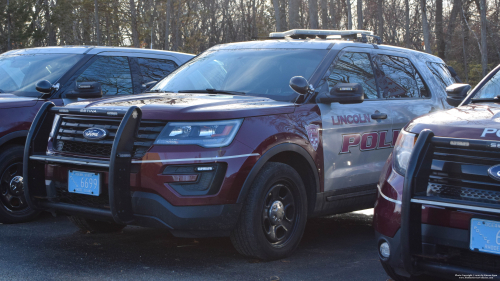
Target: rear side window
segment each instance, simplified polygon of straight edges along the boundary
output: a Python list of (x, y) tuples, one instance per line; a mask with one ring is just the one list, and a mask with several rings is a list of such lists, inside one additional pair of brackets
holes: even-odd
[(98, 82), (101, 84), (103, 95), (107, 96), (114, 95), (129, 95), (133, 93), (132, 79), (129, 64), (127, 57), (109, 56), (101, 56), (96, 60), (77, 78), (77, 82)]
[(375, 78), (368, 53), (361, 53), (347, 52), (342, 55), (334, 65), (333, 69), (330, 70), (330, 74), (327, 79), (329, 88), (330, 91), (337, 83), (360, 83), (364, 89), (365, 99), (377, 99), (378, 97)]
[(383, 55), (377, 55), (374, 60), (377, 68), (376, 71), (377, 81), (383, 98), (428, 98), (430, 95), (420, 75), (409, 59), (402, 57)]
[(179, 66), (173, 61), (164, 59), (146, 58), (136, 58), (138, 64), (141, 77), (142, 83), (146, 83), (154, 81), (158, 82), (169, 74)]
[(449, 71), (445, 64), (432, 62), (427, 62), (428, 67), (434, 75), (434, 76), (439, 83), (443, 88), (444, 91), (448, 85), (449, 86), (455, 82)]

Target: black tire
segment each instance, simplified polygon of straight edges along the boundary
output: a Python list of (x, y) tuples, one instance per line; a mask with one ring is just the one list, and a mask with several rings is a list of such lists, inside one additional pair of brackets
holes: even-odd
[[(7, 224), (27, 222), (36, 218), (40, 212), (34, 210), (29, 207), (24, 196), (24, 191), (22, 185), (24, 145), (11, 145), (4, 148), (0, 151), (0, 223)], [(14, 184), (14, 188), (11, 188), (12, 183), (16, 181), (18, 185)]]
[(264, 260), (274, 260), (290, 256), (298, 246), (301, 240), (307, 220), (307, 197), (305, 187), (299, 175), (291, 166), (281, 163), (270, 162), (264, 165), (252, 184), (242, 209), (239, 220), (231, 235), (231, 240), (237, 251), (243, 255)]
[(122, 230), (126, 225), (124, 225), (113, 223), (101, 221), (72, 216), (68, 216), (69, 220), (74, 224), (82, 231), (86, 233), (109, 233), (118, 232)]
[(442, 280), (438, 278), (426, 275), (422, 275), (406, 277), (396, 274), (394, 269), (390, 265), (385, 262), (381, 260), (380, 263), (381, 261), (382, 266), (389, 277), (395, 281), (433, 281)]

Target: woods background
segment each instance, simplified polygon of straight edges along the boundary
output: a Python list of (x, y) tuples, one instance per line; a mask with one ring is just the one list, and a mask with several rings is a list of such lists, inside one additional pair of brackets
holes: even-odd
[(500, 0), (0, 0), (0, 53), (12, 49), (42, 46), (85, 45), (127, 46), (171, 50), (197, 54), (216, 44), (249, 40), (255, 37), (266, 37), (271, 32), (299, 28), (344, 29), (370, 29), (383, 38), (384, 44), (400, 46), (429, 52), (442, 58), (456, 69), (463, 80), (475, 85), (488, 70), (500, 63)]

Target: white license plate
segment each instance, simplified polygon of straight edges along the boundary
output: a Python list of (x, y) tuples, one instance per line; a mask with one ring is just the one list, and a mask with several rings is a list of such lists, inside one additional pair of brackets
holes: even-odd
[(74, 171), (70, 170), (68, 174), (68, 192), (73, 193), (88, 195), (95, 196), (100, 196), (100, 186), (101, 178), (99, 173), (94, 173), (78, 171)]

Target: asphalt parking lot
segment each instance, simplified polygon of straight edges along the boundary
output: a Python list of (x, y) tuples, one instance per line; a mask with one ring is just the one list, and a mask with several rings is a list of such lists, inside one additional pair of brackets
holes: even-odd
[(175, 238), (167, 231), (136, 227), (127, 227), (122, 232), (114, 234), (87, 234), (79, 232), (64, 216), (55, 218), (48, 214), (42, 215), (40, 219), (31, 223), (12, 225), (0, 225), (0, 280), (194, 280), (385, 280), (389, 279), (378, 262), (372, 226), (372, 209), (362, 211), (314, 219), (309, 220), (301, 245), (294, 255), (283, 260), (264, 262), (240, 256), (232, 246), (229, 238), (191, 239)]

